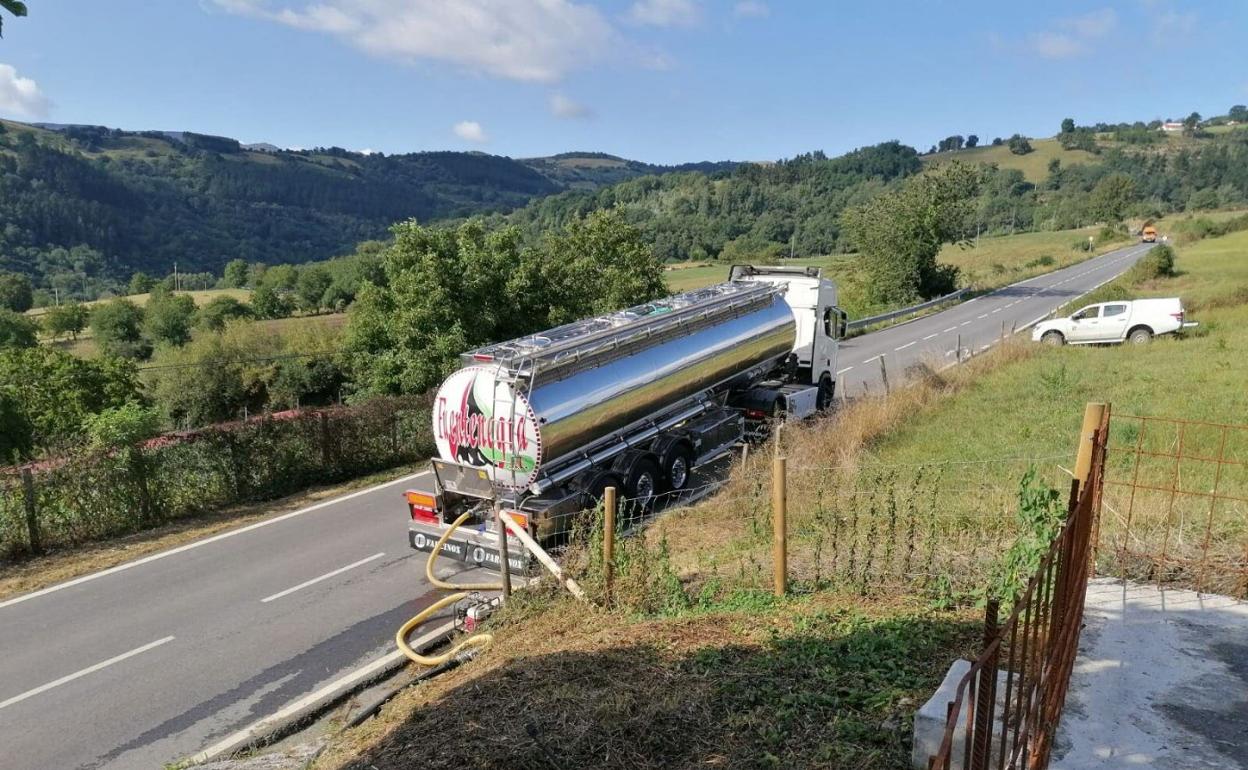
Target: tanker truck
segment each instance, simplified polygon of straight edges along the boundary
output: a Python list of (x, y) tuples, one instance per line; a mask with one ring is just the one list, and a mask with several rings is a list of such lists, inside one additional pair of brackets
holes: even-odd
[[(472, 514), (443, 545), (442, 556), (501, 570), (493, 510), (500, 505), (538, 542), (548, 542), (567, 532), (569, 517), (593, 506), (611, 485), (636, 509), (648, 509), (660, 499), (688, 489), (695, 470), (722, 457), (778, 420), (799, 420), (831, 407), (835, 393), (838, 342), (845, 334), (847, 316), (837, 305), (837, 287), (817, 268), (733, 266), (728, 281), (463, 353), (458, 368), (438, 389), (432, 409), (432, 428), (438, 454), (404, 493), (410, 512), (409, 545), (427, 553), (460, 515)], [(529, 559), (518, 540), (508, 537), (508, 569), (526, 572)]]

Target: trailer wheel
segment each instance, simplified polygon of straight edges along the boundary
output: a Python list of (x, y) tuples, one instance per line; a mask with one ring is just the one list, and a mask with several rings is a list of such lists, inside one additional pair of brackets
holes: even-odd
[(825, 372), (821, 377), (819, 382), (816, 403), (816, 407), (817, 411), (826, 411), (834, 404), (835, 384), (829, 373)]
[(661, 490), (662, 478), (657, 460), (650, 453), (639, 453), (631, 457), (624, 471), (624, 495), (628, 500), (628, 507), (630, 511), (646, 512), (652, 509)]
[(622, 492), (623, 483), (616, 473), (609, 471), (600, 471), (592, 477), (583, 492), (586, 498), (586, 507), (593, 507), (599, 504), (604, 497), (606, 488), (613, 487)]
[(661, 463), (666, 490), (678, 492), (686, 488), (689, 482), (693, 464), (693, 453), (691, 447), (683, 441), (675, 444), (664, 454)]

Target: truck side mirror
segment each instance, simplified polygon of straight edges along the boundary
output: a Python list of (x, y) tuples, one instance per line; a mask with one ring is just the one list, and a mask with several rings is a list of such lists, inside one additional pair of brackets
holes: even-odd
[(839, 339), (843, 339), (846, 336), (848, 328), (848, 317), (846, 312), (842, 310), (838, 310), (838, 316), (837, 335)]

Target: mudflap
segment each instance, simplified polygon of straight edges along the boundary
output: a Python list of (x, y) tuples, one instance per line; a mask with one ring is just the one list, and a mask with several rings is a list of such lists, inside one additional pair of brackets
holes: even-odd
[[(470, 531), (463, 537), (453, 536), (443, 544), (440, 557), (495, 571), (501, 571), (501, 557), (496, 536), (490, 532), (474, 532)], [(508, 538), (508, 564), (510, 573), (521, 576), (535, 575), (535, 561), (521, 542), (514, 538)], [(430, 553), (444, 532), (435, 528), (411, 526), (409, 530), (409, 544), (414, 550)]]

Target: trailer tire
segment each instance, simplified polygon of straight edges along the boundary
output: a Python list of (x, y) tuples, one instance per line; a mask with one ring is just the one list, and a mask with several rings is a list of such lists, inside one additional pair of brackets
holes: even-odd
[(585, 486), (583, 493), (587, 507), (597, 506), (605, 496), (605, 490), (609, 487), (615, 487), (618, 492), (622, 492), (623, 484), (618, 474), (608, 470), (603, 470), (596, 473)]
[(662, 471), (665, 491), (678, 492), (688, 487), (694, 460), (692, 449), (688, 443), (682, 440), (674, 443), (660, 455), (660, 467)]
[(658, 497), (662, 490), (662, 476), (659, 464), (654, 455), (648, 452), (640, 452), (625, 455), (615, 469), (623, 475), (623, 486), (622, 495), (627, 501), (626, 509), (631, 512), (648, 512), (653, 508)]

